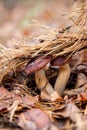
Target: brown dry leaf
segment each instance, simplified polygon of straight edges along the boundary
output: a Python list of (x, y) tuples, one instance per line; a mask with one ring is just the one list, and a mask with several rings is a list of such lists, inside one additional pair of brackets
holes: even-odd
[(77, 108), (77, 107), (74, 103), (70, 102), (66, 104), (66, 108), (61, 111), (57, 113), (58, 115), (63, 117), (66, 118), (71, 118), (69, 119), (73, 121), (71, 122), (75, 122), (76, 126), (76, 129), (79, 130), (86, 130), (87, 124), (86, 126), (87, 121), (86, 123), (85, 121), (82, 114), (80, 112), (79, 108)]
[(82, 51), (77, 52), (71, 57), (70, 61), (70, 65), (72, 70), (75, 70), (77, 66), (77, 68), (81, 73), (81, 69), (82, 71), (85, 67), (86, 70), (87, 66), (86, 67), (87, 63), (87, 57), (86, 59), (87, 55), (87, 49), (83, 49)]
[(27, 111), (23, 113), (19, 116), (19, 121), (18, 125), (24, 129), (25, 130), (40, 130), (47, 126), (49, 125), (47, 124), (50, 124), (52, 122), (49, 117), (46, 113), (37, 108), (33, 108), (33, 109)]
[(27, 95), (22, 98), (22, 103), (26, 106), (30, 106), (28, 107), (32, 106), (35, 106), (35, 104), (38, 100), (38, 97), (36, 96)]
[(87, 101), (87, 92), (81, 92), (78, 96), (77, 100), (82, 101)]
[(20, 100), (21, 97), (13, 92), (8, 91), (8, 90), (3, 87), (0, 87), (0, 93), (1, 97), (0, 95), (0, 100), (5, 99), (3, 100), (7, 100), (11, 99), (11, 101)]
[(8, 110), (8, 109), (13, 102), (17, 100), (18, 100), (22, 99), (19, 97), (21, 96), (15, 95), (15, 93), (10, 92), (3, 87), (0, 87), (0, 96), (1, 94), (0, 99), (0, 111), (4, 110), (5, 108), (7, 112)]
[(0, 102), (0, 113), (4, 111), (7, 111), (7, 107), (8, 109), (10, 104), (8, 102), (10, 101), (5, 102), (7, 101), (3, 102)]
[(8, 90), (1, 86), (0, 89), (0, 99), (7, 98), (8, 98), (12, 97), (12, 93), (8, 91)]
[[(75, 106), (76, 105), (71, 102), (70, 102), (66, 104), (66, 107), (59, 112), (57, 112), (58, 115), (64, 117), (65, 118), (70, 117), (71, 119), (71, 115), (73, 118), (73, 114), (71, 114), (75, 111), (77, 114), (79, 111), (80, 110)], [(76, 107), (75, 109), (72, 108)]]
[(0, 111), (4, 110), (4, 109), (8, 111), (11, 111), (9, 110), (14, 111), (12, 110), (16, 111), (17, 108), (16, 105), (18, 106), (18, 104), (19, 104), (23, 106), (30, 107), (35, 106), (35, 104), (38, 100), (38, 97), (36, 96), (26, 95), (23, 97), (20, 95), (15, 94), (14, 92), (10, 92), (6, 89), (4, 87), (0, 87), (0, 96), (1, 94), (0, 101)]
[(73, 95), (78, 95), (82, 92), (87, 92), (87, 83), (86, 83), (84, 84), (83, 85), (83, 86), (78, 88), (69, 90), (65, 90), (64, 94), (66, 95), (70, 95), (75, 96)]
[(8, 110), (7, 109), (10, 105), (11, 101), (10, 101), (13, 95), (7, 90), (3, 87), (0, 87), (0, 111), (4, 110)]
[(87, 81), (87, 77), (82, 73), (78, 73), (77, 80), (75, 87), (76, 88), (77, 88), (86, 83)]

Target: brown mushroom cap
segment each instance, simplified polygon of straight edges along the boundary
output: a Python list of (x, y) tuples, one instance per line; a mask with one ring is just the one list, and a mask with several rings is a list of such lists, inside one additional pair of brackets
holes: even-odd
[(39, 70), (46, 66), (51, 60), (51, 57), (48, 56), (44, 58), (40, 58), (31, 63), (29, 63), (29, 64), (25, 66), (24, 71), (26, 74), (30, 74), (34, 73), (34, 72)]
[(54, 66), (60, 66), (64, 64), (66, 63), (64, 62), (66, 62), (64, 57), (63, 56), (59, 56), (57, 57), (51, 61), (51, 65)]

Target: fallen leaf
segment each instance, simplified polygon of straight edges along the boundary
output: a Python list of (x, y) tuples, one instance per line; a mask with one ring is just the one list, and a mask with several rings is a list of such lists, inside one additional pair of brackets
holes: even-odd
[(0, 87), (0, 112), (4, 110), (8, 111), (7, 110), (7, 109), (10, 105), (11, 101), (10, 100), (11, 97), (13, 97), (12, 93), (11, 93), (3, 87)]
[(73, 121), (71, 122), (74, 122), (76, 124), (76, 128), (78, 128), (75, 130), (86, 130), (87, 124), (86, 126), (86, 122), (83, 121), (85, 121), (82, 114), (81, 115), (80, 110), (74, 103), (70, 102), (68, 104), (67, 102), (65, 109), (64, 109), (59, 112), (57, 112), (58, 115), (65, 118), (71, 118), (69, 119)]
[(87, 92), (82, 92), (78, 95), (77, 100), (82, 101), (87, 101)]
[(12, 95), (12, 93), (8, 91), (8, 90), (3, 87), (0, 87), (0, 99), (6, 98), (10, 98)]
[(11, 103), (12, 105), (14, 101), (19, 100), (22, 98), (20, 96), (15, 94), (16, 93), (10, 92), (6, 89), (4, 87), (0, 87), (0, 96), (1, 94), (0, 99), (0, 111), (6, 110), (7, 112), (8, 110), (8, 109), (11, 105)]
[(87, 77), (82, 73), (78, 73), (77, 80), (75, 87), (76, 88), (80, 87), (80, 86), (85, 84), (87, 81)]
[(33, 108), (33, 109), (27, 111), (23, 113), (19, 116), (19, 121), (18, 125), (24, 129), (27, 130), (31, 129), (29, 130), (36, 130), (36, 129), (40, 130), (47, 126), (48, 124), (52, 122), (48, 115), (44, 112), (41, 110), (37, 108)]
[(22, 98), (22, 103), (26, 106), (34, 106), (37, 101), (38, 101), (38, 97), (36, 96), (27, 95)]

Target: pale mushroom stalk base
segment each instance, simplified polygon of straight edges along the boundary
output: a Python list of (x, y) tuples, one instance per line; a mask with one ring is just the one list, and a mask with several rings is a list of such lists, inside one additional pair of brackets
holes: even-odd
[(42, 96), (47, 98), (48, 99), (52, 100), (53, 101), (57, 99), (58, 97), (59, 99), (59, 94), (58, 96), (57, 92), (55, 92), (48, 80), (47, 80), (44, 68), (40, 70), (35, 72), (35, 79), (37, 86), (41, 91), (41, 94)]
[(60, 65), (59, 72), (59, 73), (55, 83), (54, 90), (57, 91), (57, 92), (61, 97), (63, 93), (68, 80), (69, 80), (70, 74), (70, 67), (68, 63), (65, 64), (61, 66)]

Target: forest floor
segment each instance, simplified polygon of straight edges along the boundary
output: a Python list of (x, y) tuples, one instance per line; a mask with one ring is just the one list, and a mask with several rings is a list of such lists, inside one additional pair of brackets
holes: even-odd
[[(79, 9), (77, 8), (81, 6), (81, 0), (74, 1), (76, 0), (61, 0), (63, 1), (57, 0), (47, 0), (49, 1), (43, 0), (29, 0), (31, 1), (9, 0), (6, 2), (5, 0), (1, 0), (0, 3), (0, 76), (0, 120), (0, 130), (87, 130), (87, 31), (86, 33), (87, 23), (84, 27), (82, 34), (85, 36), (81, 39), (77, 37), (77, 33), (75, 29), (70, 29), (73, 24), (72, 13)], [(67, 53), (64, 52), (62, 56), (69, 58), (67, 61), (63, 61), (64, 64), (69, 63), (70, 69), (70, 74), (68, 80), (66, 85), (65, 83), (65, 88), (62, 92), (62, 96), (59, 92), (57, 98), (53, 95), (49, 96), (41, 93), (43, 90), (39, 87), (36, 79), (35, 78), (36, 73), (35, 68), (38, 66), (37, 62), (39, 58), (44, 56), (46, 51), (46, 55), (47, 54), (52, 51), (52, 48), (55, 48), (55, 46), (51, 46), (51, 50), (48, 41), (52, 40), (53, 44), (57, 42), (53, 39), (56, 31), (57, 34), (56, 36), (60, 42), (66, 40), (66, 43), (74, 41), (75, 37), (75, 44), (78, 38), (78, 42), (83, 42), (84, 46), (73, 53), (69, 53), (66, 48)], [(60, 72), (60, 67), (55, 67), (51, 66), (48, 70), (46, 68), (47, 84), (48, 80), (53, 88), (56, 81), (57, 77)], [(15, 67), (18, 63), (21, 67), (22, 62), (23, 62), (31, 65), (31, 63), (35, 64), (34, 68), (29, 68), (25, 70), (28, 74), (22, 73), (22, 70), (24, 70), (23, 65), (20, 70), (19, 66)], [(87, 1), (83, 0), (82, 2), (85, 2), (86, 22), (87, 18)], [(39, 63), (44, 65), (45, 60), (43, 57)], [(46, 39), (49, 47), (44, 49)], [(39, 39), (39, 41), (41, 46), (38, 50), (38, 46), (36, 44)], [(30, 48), (26, 49), (28, 43), (30, 47), (33, 43), (32, 49)], [(28, 49), (30, 49), (31, 53), (30, 55), (26, 54)], [(77, 13), (74, 20), (78, 20), (78, 13)], [(8, 64), (8, 70), (4, 64), (4, 58), (7, 66)], [(70, 36), (70, 32), (74, 31), (76, 35), (74, 36), (72, 32)], [(62, 77), (61, 82), (63, 82), (66, 77)], [(25, 54), (22, 47), (23, 46), (26, 51)], [(41, 26), (42, 30), (38, 30), (41, 28), (35, 26)], [(47, 29), (45, 35), (44, 33), (44, 29)], [(35, 73), (30, 74), (33, 69)], [(51, 59), (45, 56), (46, 60)], [(35, 37), (31, 41), (31, 36)], [(32, 57), (30, 61), (28, 56)], [(79, 20), (77, 24), (81, 23)], [(51, 33), (52, 30), (52, 34), (47, 33), (49, 32)], [(23, 45), (20, 45), (22, 41)], [(57, 53), (55, 50), (55, 56)], [(54, 56), (53, 52), (51, 56)], [(20, 60), (14, 60), (18, 58)], [(6, 63), (8, 59), (9, 63)], [(41, 45), (42, 42), (44, 46)], [(25, 43), (27, 45), (24, 47)], [(23, 53), (22, 55), (18, 53)], [(14, 62), (13, 69), (12, 66)], [(37, 36), (39, 33), (39, 37)]]

